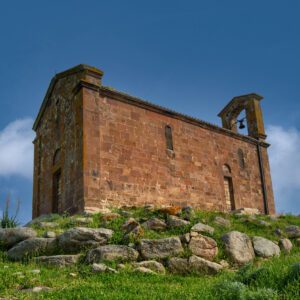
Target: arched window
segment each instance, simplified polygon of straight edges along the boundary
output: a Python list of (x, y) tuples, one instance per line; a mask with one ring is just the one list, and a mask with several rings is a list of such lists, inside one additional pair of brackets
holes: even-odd
[(173, 145), (172, 130), (170, 126), (168, 124), (165, 128), (165, 129), (166, 145), (168, 150), (173, 150)]
[(240, 168), (243, 169), (245, 168), (245, 163), (244, 154), (242, 149), (238, 149), (238, 157)]
[(60, 161), (61, 157), (61, 152), (60, 148), (56, 150), (53, 157), (53, 165), (55, 165)]
[(223, 174), (225, 198), (225, 203), (226, 209), (227, 211), (231, 211), (235, 209), (234, 193), (233, 188), (233, 184), (231, 172), (229, 165), (225, 164), (222, 166)]
[(225, 164), (222, 166), (222, 168), (224, 175), (229, 175), (231, 173), (231, 169), (230, 169), (229, 165)]

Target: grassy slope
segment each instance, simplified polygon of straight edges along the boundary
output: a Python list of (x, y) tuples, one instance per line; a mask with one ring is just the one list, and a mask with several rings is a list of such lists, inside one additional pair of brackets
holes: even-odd
[[(38, 266), (28, 262), (23, 264), (8, 262), (2, 254), (0, 261), (0, 296), (14, 296), (18, 299), (300, 299), (300, 266), (293, 269), (292, 265), (300, 261), (300, 248), (294, 247), (291, 254), (267, 260), (256, 259), (254, 263), (237, 272), (225, 271), (215, 277), (189, 275), (189, 276), (135, 274), (129, 268), (117, 274), (95, 274), (91, 272), (90, 266), (83, 264), (63, 269)], [(259, 235), (274, 240), (279, 240), (274, 233), (274, 228), (282, 228), (289, 224), (300, 225), (300, 218), (291, 216), (280, 217), (277, 221), (271, 221), (265, 215), (257, 218), (270, 222), (273, 226), (267, 227), (260, 225), (257, 221), (245, 222), (239, 217), (223, 215), (230, 218), (232, 225), (229, 229), (223, 228), (213, 224), (214, 216), (223, 214), (210, 212), (198, 212), (192, 223), (201, 221), (214, 226), (216, 230), (213, 236), (217, 241), (220, 248), (219, 254), (215, 261), (226, 258), (220, 239), (222, 234), (231, 230), (237, 230), (246, 233), (250, 236)], [(110, 243), (122, 243), (122, 233), (119, 226), (127, 219), (123, 217), (107, 223), (106, 228), (111, 228), (116, 231)], [(158, 238), (186, 232), (190, 229), (188, 228), (177, 230), (170, 230), (160, 233), (145, 230), (145, 238)], [(54, 216), (55, 221), (60, 224), (59, 229), (65, 229), (76, 226), (76, 222), (71, 218)], [(35, 296), (17, 290), (23, 288), (30, 288), (36, 286), (46, 286), (52, 288), (51, 291), (35, 294)], [(157, 213), (146, 213), (142, 210), (137, 209), (132, 212), (135, 218), (149, 218)], [(102, 226), (100, 217), (96, 215), (89, 227), (97, 227)], [(30, 273), (35, 269), (41, 269), (41, 274)], [(16, 275), (15, 272), (22, 272), (25, 276)], [(273, 289), (271, 296), (266, 288)], [(41, 235), (45, 230), (37, 229)]]

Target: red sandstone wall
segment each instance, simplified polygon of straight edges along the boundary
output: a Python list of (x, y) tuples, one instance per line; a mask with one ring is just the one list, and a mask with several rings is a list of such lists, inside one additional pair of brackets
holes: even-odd
[[(227, 163), (231, 168), (236, 208), (243, 207), (252, 207), (264, 211), (261, 182), (256, 145), (216, 132), (199, 127), (182, 121), (109, 98), (99, 96), (98, 92), (84, 89), (83, 94), (84, 162), (84, 179), (85, 207), (104, 207), (130, 205), (143, 205), (147, 203), (152, 203), (158, 205), (184, 205), (188, 204), (202, 209), (213, 210), (225, 210), (225, 201), (222, 166)], [(270, 200), (270, 212), (274, 212), (274, 206), (272, 189), (266, 151), (263, 152), (268, 193)], [(170, 125), (173, 131), (174, 157), (166, 150), (165, 125)], [(237, 152), (239, 148), (243, 150), (245, 157), (245, 169), (240, 168)]]

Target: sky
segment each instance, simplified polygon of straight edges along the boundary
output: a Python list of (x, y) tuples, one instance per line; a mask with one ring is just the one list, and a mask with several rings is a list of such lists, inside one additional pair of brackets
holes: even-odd
[(10, 193), (13, 204), (18, 198), (21, 202), (19, 217), (22, 224), (31, 218), (33, 141), (34, 135), (31, 128), (52, 77), (59, 72), (81, 63), (98, 67), (104, 71), (103, 84), (186, 114), (220, 125), (217, 115), (227, 102), (235, 96), (255, 92), (263, 96), (262, 106), (268, 140), (272, 144), (269, 151), (277, 212), (300, 214), (300, 103), (299, 99), (300, 73), (300, 1), (257, 1), (215, 1), (140, 0), (122, 1), (33, 0), (1, 1), (0, 20), (0, 55), (2, 59), (0, 70), (0, 210), (3, 209), (5, 197)]

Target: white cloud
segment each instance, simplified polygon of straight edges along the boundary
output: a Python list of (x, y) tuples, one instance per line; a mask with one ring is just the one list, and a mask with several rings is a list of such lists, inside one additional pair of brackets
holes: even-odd
[(274, 126), (272, 125), (267, 127), (268, 141), (272, 145), (269, 149), (269, 154), (271, 169), (274, 193), (275, 191), (276, 208), (278, 212), (285, 212), (300, 213), (300, 136), (300, 132), (295, 128), (285, 129), (280, 126)]
[(25, 118), (14, 121), (8, 124), (4, 129), (0, 131), (0, 176), (8, 177), (11, 176), (16, 175), (31, 179), (33, 171), (33, 146), (32, 141), (34, 137), (34, 133), (31, 128), (32, 128), (33, 120), (29, 118)]

